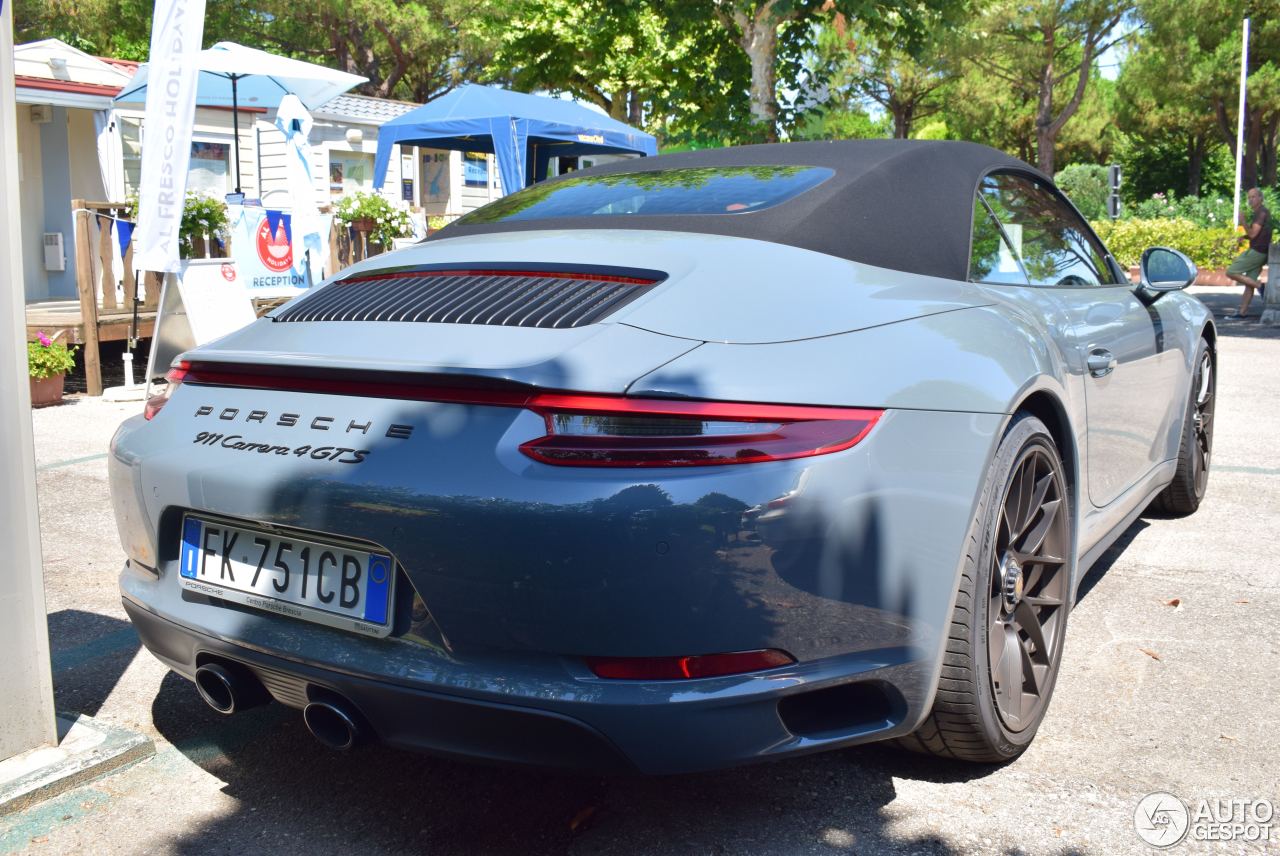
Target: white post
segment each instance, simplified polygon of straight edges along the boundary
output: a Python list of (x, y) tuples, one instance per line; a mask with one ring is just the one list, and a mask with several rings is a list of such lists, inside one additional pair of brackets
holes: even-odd
[(1250, 19), (1244, 18), (1243, 26), (1241, 64), (1236, 155), (1236, 163), (1233, 201), (1235, 206), (1237, 225), (1243, 225), (1244, 221), (1243, 211), (1240, 201), (1244, 147), (1244, 135), (1246, 106), (1248, 46)]
[(0, 392), (0, 538), (6, 556), (0, 563), (0, 760), (44, 744), (57, 742), (39, 535), (34, 456), (27, 366), (18, 180), (18, 165), (11, 2), (0, 1), (0, 232)]

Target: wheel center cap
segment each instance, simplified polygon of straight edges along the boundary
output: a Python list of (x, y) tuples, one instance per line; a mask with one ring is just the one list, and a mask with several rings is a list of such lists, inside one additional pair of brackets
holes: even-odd
[(1006, 555), (1001, 564), (1001, 583), (1004, 608), (1011, 613), (1023, 597), (1024, 589), (1024, 578), (1021, 566), (1011, 556)]

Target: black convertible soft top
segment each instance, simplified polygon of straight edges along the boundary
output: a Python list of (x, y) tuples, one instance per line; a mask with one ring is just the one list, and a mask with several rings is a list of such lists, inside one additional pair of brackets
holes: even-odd
[(860, 140), (757, 145), (680, 153), (614, 163), (560, 177), (524, 190), (521, 195), (544, 192), (557, 183), (593, 176), (648, 173), (661, 170), (774, 166), (809, 166), (833, 170), (831, 178), (772, 207), (741, 213), (614, 214), (609, 216), (558, 216), (481, 222), (469, 216), (432, 235), (430, 241), (488, 233), (556, 229), (646, 229), (717, 234), (777, 242), (889, 269), (959, 280), (967, 278), (975, 191), (983, 178), (994, 170), (1016, 170), (1053, 185), (1045, 176), (1023, 162), (993, 148), (963, 141)]

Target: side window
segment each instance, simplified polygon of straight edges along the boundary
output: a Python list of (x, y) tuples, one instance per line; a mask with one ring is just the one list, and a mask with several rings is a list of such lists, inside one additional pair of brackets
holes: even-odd
[(993, 174), (984, 180), (981, 190), (982, 197), (991, 208), (1020, 259), (1031, 285), (1074, 287), (1115, 284), (1114, 275), (1105, 258), (1105, 253), (1076, 212), (1047, 187), (1029, 177), (1015, 174)]
[(973, 229), (969, 270), (969, 280), (975, 282), (1027, 285), (1028, 281), (1020, 261), (1006, 240), (983, 199), (974, 197)]

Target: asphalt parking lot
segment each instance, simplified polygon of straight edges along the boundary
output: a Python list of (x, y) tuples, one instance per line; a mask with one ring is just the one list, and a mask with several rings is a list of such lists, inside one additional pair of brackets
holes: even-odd
[[(1071, 617), (1065, 659), (1053, 703), (1036, 743), (1019, 761), (1001, 768), (956, 766), (873, 746), (714, 774), (665, 778), (578, 777), (468, 765), (370, 747), (342, 756), (326, 751), (309, 736), (296, 712), (273, 705), (225, 719), (209, 711), (193, 689), (140, 648), (120, 606), (115, 578), (122, 559), (109, 506), (104, 449), (116, 423), (140, 407), (83, 399), (34, 413), (46, 582), (57, 706), (151, 735), (158, 751), (151, 759), (0, 821), (0, 852), (124, 854), (145, 853), (709, 854), (890, 853), (1152, 853), (1134, 834), (1134, 805), (1150, 791), (1167, 791), (1192, 802), (1201, 798), (1280, 799), (1280, 442), (1280, 328), (1261, 328), (1255, 319), (1222, 323), (1216, 445), (1208, 498), (1192, 519), (1140, 518), (1083, 582), (1084, 595)], [(1280, 842), (1187, 843), (1168, 852), (1280, 852)], [(1204, 288), (1196, 291), (1220, 315), (1237, 303), (1234, 290)]]

